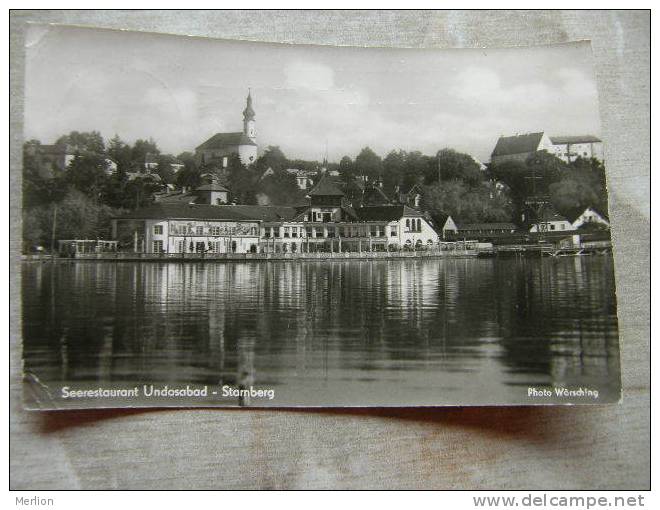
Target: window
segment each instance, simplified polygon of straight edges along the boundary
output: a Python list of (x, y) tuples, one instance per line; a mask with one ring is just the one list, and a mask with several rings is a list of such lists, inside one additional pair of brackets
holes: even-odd
[(332, 220), (332, 213), (326, 212), (324, 213), (322, 213), (322, 221), (325, 222), (331, 222)]
[(370, 226), (370, 236), (373, 237), (377, 237), (378, 235), (378, 227), (374, 225)]
[(315, 237), (324, 237), (323, 227), (317, 227), (315, 230)]
[(219, 226), (215, 226), (211, 227), (211, 235), (214, 236), (220, 236), (220, 234), (221, 230)]
[(312, 238), (313, 236), (313, 228), (311, 227), (307, 227), (306, 230), (306, 235), (308, 238)]
[(273, 237), (278, 238), (280, 237), (280, 228), (278, 227), (273, 227)]
[(410, 220), (408, 219), (406, 219), (406, 229), (409, 230), (410, 230)]
[(296, 227), (292, 227), (292, 231), (291, 235), (293, 238), (297, 238), (298, 236), (298, 228)]
[(155, 225), (154, 228), (154, 235), (162, 235), (163, 233), (163, 226), (161, 225)]
[(264, 238), (270, 238), (271, 236), (271, 227), (264, 227)]
[(258, 235), (258, 227), (254, 226), (250, 228), (250, 234), (254, 236)]
[(555, 230), (556, 226), (553, 224), (550, 225), (550, 230)]
[(185, 248), (185, 241), (181, 240), (179, 240), (178, 242), (177, 240), (176, 249), (177, 253), (185, 253), (186, 249)]
[(203, 235), (203, 226), (197, 226), (196, 229), (196, 235), (200, 236)]
[(284, 227), (284, 232), (283, 237), (288, 238), (290, 237), (290, 228), (288, 227)]
[(327, 227), (327, 237), (330, 238), (334, 238), (335, 236), (335, 227)]
[(392, 237), (396, 237), (397, 235), (397, 231), (396, 227), (392, 226), (390, 232), (390, 236)]
[(157, 240), (159, 241), (153, 241), (153, 252), (156, 253), (161, 253), (164, 251), (163, 248), (163, 241), (161, 240)]

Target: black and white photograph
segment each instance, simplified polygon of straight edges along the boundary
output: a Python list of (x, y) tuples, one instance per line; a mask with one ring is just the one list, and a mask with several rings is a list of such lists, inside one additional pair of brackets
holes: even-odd
[(280, 495), (289, 507), (433, 505), (457, 510), (481, 508), (653, 508), (651, 486), (651, 45), (651, 10), (614, 10), (587, 3), (542, 10), (519, 4), (496, 10), (468, 2), (454, 10), (390, 5), (277, 6), (227, 2), (219, 11), (194, 3), (176, 11), (136, 1), (116, 9), (22, 9), (9, 11), (9, 132), (8, 205), (9, 504), (17, 508), (185, 508), (273, 504), (266, 491), (326, 491), (320, 501), (315, 494)]
[(25, 406), (30, 409), (174, 406), (401, 406), (617, 403), (620, 395), (619, 341), (604, 149), (590, 42), (521, 48), (446, 50), (334, 47), (244, 42), (37, 24), (29, 27), (26, 42), (22, 215), (22, 320)]

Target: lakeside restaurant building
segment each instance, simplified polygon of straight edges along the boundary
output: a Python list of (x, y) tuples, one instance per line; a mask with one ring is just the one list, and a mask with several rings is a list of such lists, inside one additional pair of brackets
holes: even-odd
[(297, 207), (281, 206), (190, 204), (180, 203), (160, 202), (113, 219), (113, 238), (118, 241), (120, 250), (148, 253), (196, 253), (200, 254), (243, 253), (289, 253), (361, 251), (381, 251), (438, 246), (438, 235), (423, 213), (406, 205), (387, 205), (353, 208), (343, 204), (343, 193), (328, 179), (322, 179), (309, 194), (309, 204)]

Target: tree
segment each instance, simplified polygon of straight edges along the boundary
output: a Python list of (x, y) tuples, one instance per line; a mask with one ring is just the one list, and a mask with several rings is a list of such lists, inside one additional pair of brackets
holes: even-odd
[(383, 171), (383, 164), (382, 160), (372, 149), (367, 146), (361, 150), (355, 160), (355, 169), (357, 175), (365, 175), (371, 180), (375, 180), (381, 176)]
[(190, 152), (183, 152), (177, 156), (177, 159), (184, 164), (184, 168), (179, 171), (176, 175), (175, 180), (176, 185), (183, 187), (194, 189), (201, 184), (201, 172), (194, 155)]
[(289, 162), (279, 146), (268, 146), (262, 155), (259, 157), (255, 163), (256, 168), (262, 173), (269, 168), (271, 168), (275, 171), (285, 169), (289, 166)]
[(56, 141), (55, 145), (62, 147), (64, 149), (66, 147), (75, 154), (89, 153), (99, 155), (105, 154), (105, 143), (99, 131), (85, 132), (72, 131), (67, 135), (62, 136)]
[(117, 172), (124, 173), (131, 171), (132, 155), (131, 147), (122, 141), (117, 134), (109, 141), (107, 152), (108, 156), (117, 164)]
[(442, 181), (424, 187), (423, 199), (423, 206), (431, 215), (437, 225), (442, 225), (448, 215), (456, 221), (466, 223), (511, 221), (511, 208), (506, 196), (491, 193), (487, 184), (483, 183), (475, 187), (468, 186), (465, 182), (456, 179), (448, 181)]
[(452, 149), (446, 148), (438, 152), (436, 158), (436, 165), (426, 176), (425, 180), (427, 184), (431, 184), (439, 179), (444, 181), (448, 180), (459, 179), (473, 185), (477, 184), (484, 179), (478, 163), (469, 154), (460, 153)]
[(149, 140), (139, 139), (136, 141), (131, 149), (131, 163), (132, 169), (136, 171), (142, 169), (146, 160), (147, 155), (151, 153), (154, 157), (159, 155), (160, 151), (155, 141), (150, 138)]
[(55, 165), (49, 165), (41, 158), (40, 151), (41, 144), (37, 139), (25, 142), (23, 149), (23, 178), (22, 189), (23, 206), (28, 208), (52, 202), (52, 201), (61, 200), (65, 193), (67, 188), (66, 184), (63, 180), (62, 174)]
[(557, 211), (568, 217), (577, 216), (588, 207), (594, 207), (605, 212), (608, 206), (607, 191), (604, 166), (599, 160), (578, 158), (569, 164), (561, 179), (549, 185), (549, 193), (551, 201)]
[(514, 218), (520, 218), (525, 206), (525, 201), (533, 195), (547, 197), (552, 195), (551, 187), (570, 173), (566, 163), (545, 151), (537, 151), (529, 156), (525, 162), (510, 160), (495, 165), (491, 164), (487, 172), (491, 179), (504, 183), (509, 188)]
[(163, 183), (168, 184), (172, 184), (176, 181), (176, 176), (174, 171), (172, 167), (172, 163), (174, 162), (174, 157), (171, 155), (164, 155), (160, 154), (162, 155), (157, 156), (157, 167), (155, 172), (161, 179)]
[(267, 176), (259, 182), (259, 192), (268, 197), (268, 202), (272, 205), (284, 205), (288, 206), (295, 205), (299, 205), (304, 199), (305, 193), (298, 188), (295, 176), (284, 170), (277, 170), (272, 174)]
[(81, 154), (76, 154), (66, 170), (64, 177), (65, 182), (74, 188), (84, 193), (95, 200), (99, 200), (99, 195), (107, 179), (107, 163), (104, 154), (86, 153)]
[(232, 200), (240, 204), (256, 204), (256, 190), (257, 172), (244, 166), (237, 154), (233, 154), (229, 157), (227, 166), (228, 186), (231, 192)]
[(341, 178), (344, 182), (348, 182), (352, 178), (355, 176), (355, 167), (353, 162), (349, 156), (346, 155), (341, 158), (338, 170)]
[(96, 202), (77, 190), (72, 190), (66, 194), (62, 200), (23, 210), (23, 235), (24, 243), (28, 246), (44, 245), (50, 247), (52, 235), (54, 208), (57, 207), (56, 239), (88, 239), (109, 238), (111, 226), (110, 217), (117, 215), (121, 211)]

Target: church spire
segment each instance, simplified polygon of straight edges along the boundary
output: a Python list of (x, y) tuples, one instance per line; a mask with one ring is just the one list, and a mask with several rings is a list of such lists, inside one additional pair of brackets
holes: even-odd
[(248, 88), (248, 94), (246, 102), (246, 107), (243, 112), (244, 122), (244, 133), (252, 142), (256, 143), (256, 130), (255, 113), (252, 104), (251, 90)]
[(249, 88), (248, 91), (247, 102), (246, 107), (243, 112), (244, 120), (245, 122), (256, 119), (255, 118), (255, 113), (253, 109), (252, 104), (251, 90)]

